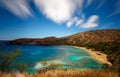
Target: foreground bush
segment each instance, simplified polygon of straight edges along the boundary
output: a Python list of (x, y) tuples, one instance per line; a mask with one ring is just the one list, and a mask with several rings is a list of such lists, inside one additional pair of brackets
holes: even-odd
[(1, 52), (0, 55), (0, 70), (3, 71), (9, 71), (12, 65), (12, 64), (16, 58), (20, 56), (21, 54), (19, 49), (16, 50), (12, 52), (6, 52), (0, 51)]

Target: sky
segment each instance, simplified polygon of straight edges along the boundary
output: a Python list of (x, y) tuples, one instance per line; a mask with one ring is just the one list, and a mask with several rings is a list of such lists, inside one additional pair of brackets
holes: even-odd
[(60, 37), (66, 36), (77, 33), (91, 30), (108, 29), (120, 29), (120, 0), (0, 0), (0, 40), (11, 40), (19, 38), (42, 38), (51, 36)]

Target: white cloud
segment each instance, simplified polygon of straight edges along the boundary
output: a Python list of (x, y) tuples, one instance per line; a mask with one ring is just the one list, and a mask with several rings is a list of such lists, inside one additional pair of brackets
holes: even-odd
[(79, 20), (77, 19), (79, 18), (75, 17), (71, 19), (67, 22), (67, 27), (69, 28), (70, 27), (77, 21)]
[(84, 21), (84, 19), (80, 19), (78, 20), (77, 20), (75, 25), (77, 26), (81, 25)]
[(99, 21), (99, 16), (95, 15), (91, 15), (93, 16), (90, 16), (88, 20), (87, 19), (86, 23), (83, 24), (79, 27), (86, 28), (93, 28), (99, 26), (98, 19)]
[(82, 13), (80, 18), (77, 19), (79, 20), (77, 20), (75, 25), (78, 26), (79, 26), (84, 23), (85, 19), (85, 15), (83, 14)]
[[(96, 27), (98, 26), (98, 22), (99, 16), (95, 15), (90, 16), (88, 20), (86, 22), (85, 19), (85, 15), (82, 13), (83, 5), (85, 2), (85, 0), (34, 0), (34, 2), (37, 7), (46, 17), (47, 18), (55, 22), (56, 23), (61, 24), (59, 23), (63, 23), (67, 21), (66, 25), (67, 25), (68, 28), (72, 26), (73, 25), (83, 28), (91, 28)], [(17, 16), (24, 18), (25, 18), (29, 16), (33, 16), (27, 0), (1, 0), (2, 3), (5, 8), (16, 15)], [(86, 5), (84, 6), (89, 6), (92, 2), (94, 0), (86, 0)], [(77, 10), (79, 9), (80, 14), (79, 16), (81, 17), (75, 16), (73, 16), (76, 11)]]
[[(56, 23), (63, 23), (68, 20), (72, 17), (76, 9), (78, 8), (82, 10), (83, 2), (85, 0), (34, 0), (34, 1), (36, 5), (43, 14), (49, 19), (55, 22)], [(68, 24), (69, 24), (70, 27), (70, 24), (73, 24), (69, 22)]]
[(71, 20), (72, 21), (68, 21), (66, 25), (67, 25), (68, 28), (72, 26), (74, 22)]
[(85, 15), (83, 13), (80, 18), (76, 17), (74, 17), (68, 21), (66, 25), (67, 25), (68, 28), (74, 25), (82, 28), (93, 28), (99, 26), (99, 21), (98, 23), (99, 17), (100, 16), (94, 15), (90, 16), (86, 22), (85, 19)]
[(66, 24), (68, 28), (72, 26), (73, 25), (77, 26), (81, 25), (84, 21), (85, 17), (83, 13), (80, 18), (76, 17), (76, 16), (70, 19), (67, 23), (68, 24)]
[(30, 10), (28, 3), (28, 1), (24, 0), (1, 0), (3, 7), (7, 9), (7, 10), (11, 12), (17, 16), (21, 17), (22, 18), (26, 18), (28, 16), (33, 16)]

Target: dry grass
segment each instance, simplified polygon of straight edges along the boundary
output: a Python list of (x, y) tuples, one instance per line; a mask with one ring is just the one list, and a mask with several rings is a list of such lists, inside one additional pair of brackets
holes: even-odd
[(56, 70), (48, 70), (50, 71), (35, 73), (35, 74), (21, 73), (13, 72), (15, 73), (4, 73), (0, 72), (0, 77), (119, 77), (118, 74), (119, 73), (117, 73), (106, 71), (101, 70), (99, 71), (90, 70), (86, 71), (82, 71), (70, 70), (66, 71)]

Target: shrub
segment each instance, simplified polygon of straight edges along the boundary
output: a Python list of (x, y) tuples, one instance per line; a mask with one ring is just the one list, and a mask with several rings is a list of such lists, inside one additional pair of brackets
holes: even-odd
[(0, 70), (3, 71), (9, 71), (9, 69), (15, 59), (19, 56), (20, 56), (20, 50), (18, 49), (12, 52), (8, 52), (6, 53), (4, 52), (0, 54)]

